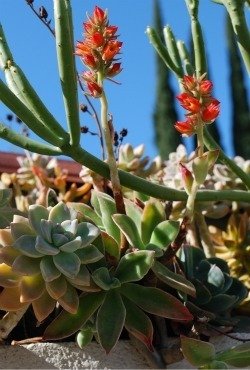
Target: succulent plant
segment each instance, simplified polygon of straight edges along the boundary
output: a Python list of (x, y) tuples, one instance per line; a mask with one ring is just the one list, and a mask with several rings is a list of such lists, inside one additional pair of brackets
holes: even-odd
[(193, 314), (205, 316), (213, 322), (218, 324), (227, 325), (231, 325), (232, 323), (229, 316), (230, 312), (241, 303), (243, 299), (245, 299), (248, 293), (247, 289), (237, 278), (230, 276), (230, 272), (226, 262), (222, 259), (216, 257), (210, 258), (206, 258), (204, 252), (199, 248), (188, 246), (184, 246), (181, 251), (180, 258), (184, 265), (184, 270), (188, 279), (192, 282), (196, 289), (196, 297), (192, 297), (188, 298), (187, 306)]
[(64, 203), (60, 202), (52, 208), (48, 209), (42, 206), (36, 205), (30, 206), (28, 218), (15, 215), (9, 229), (0, 229), (0, 240), (1, 244), (0, 251), (0, 285), (5, 288), (0, 295), (0, 309), (8, 311), (15, 310), (31, 303), (38, 321), (42, 321), (52, 312), (57, 301), (65, 310), (75, 314), (78, 308), (79, 300), (77, 289), (82, 291), (96, 289), (91, 287), (91, 277), (86, 265), (97, 261), (103, 257), (102, 253), (91, 243), (98, 237), (100, 231), (95, 225), (85, 222), (78, 222), (76, 212), (68, 208)]
[[(216, 255), (226, 261), (229, 267), (231, 275), (237, 278), (250, 290), (250, 240), (249, 217), (246, 212), (242, 213), (235, 212), (229, 217), (225, 232), (222, 230), (214, 226), (210, 226), (209, 230), (215, 244)], [(243, 301), (238, 309), (241, 313), (249, 314), (250, 310), (250, 292), (247, 299)]]
[(1, 189), (0, 187), (0, 228), (4, 228), (8, 226), (9, 226), (14, 214), (21, 214), (18, 210), (10, 206), (12, 195), (12, 190), (10, 189)]

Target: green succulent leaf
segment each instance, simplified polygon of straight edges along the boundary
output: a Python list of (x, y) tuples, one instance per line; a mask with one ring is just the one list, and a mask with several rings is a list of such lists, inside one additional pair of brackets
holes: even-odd
[(87, 246), (76, 251), (75, 253), (79, 258), (82, 264), (89, 264), (94, 263), (98, 261), (104, 257), (102, 253), (98, 250), (98, 248), (91, 244)]
[(61, 251), (56, 247), (55, 247), (47, 242), (39, 235), (36, 237), (35, 248), (37, 252), (40, 256), (45, 255), (49, 255), (51, 256), (56, 255)]
[(229, 288), (226, 292), (226, 294), (230, 296), (233, 295), (234, 295), (238, 297), (237, 301), (237, 305), (239, 303), (247, 297), (249, 292), (248, 291), (248, 290), (244, 284), (242, 282), (235, 278), (232, 278), (232, 283)]
[(119, 245), (120, 241), (120, 233), (119, 229), (112, 219), (112, 215), (116, 213), (116, 207), (114, 199), (112, 198), (108, 195), (102, 192), (94, 191), (92, 191), (91, 202), (95, 210), (99, 216), (102, 220), (103, 225), (106, 232), (114, 238)]
[(115, 275), (119, 280), (122, 283), (137, 281), (141, 280), (148, 272), (152, 266), (154, 262), (154, 251), (136, 251), (129, 253), (125, 254), (121, 259), (116, 270)]
[(79, 272), (74, 278), (75, 279), (71, 279), (67, 278), (67, 279), (70, 283), (75, 284), (81, 286), (89, 286), (90, 284), (90, 274), (86, 266), (85, 265), (81, 265)]
[(121, 231), (126, 237), (130, 245), (136, 248), (141, 249), (145, 249), (145, 247), (140, 237), (138, 228), (134, 222), (129, 216), (122, 214), (115, 214), (114, 213), (113, 218), (114, 221)]
[(37, 299), (44, 293), (45, 289), (44, 281), (40, 273), (35, 275), (31, 276), (26, 276), (22, 277), (20, 284), (20, 301), (24, 303), (27, 302), (32, 302)]
[(77, 217), (82, 221), (91, 221), (95, 224), (100, 228), (104, 227), (100, 216), (89, 206), (83, 203), (78, 203), (70, 202), (69, 205), (72, 208), (78, 213)]
[(88, 327), (89, 328), (83, 329), (80, 331), (78, 333), (76, 337), (76, 341), (79, 347), (82, 349), (85, 347), (92, 341), (93, 337), (93, 331), (92, 329)]
[(117, 262), (120, 258), (120, 248), (117, 242), (111, 236), (104, 232), (101, 233), (105, 251), (106, 257), (110, 260)]
[(200, 366), (205, 365), (215, 359), (215, 349), (212, 343), (206, 342), (183, 336), (181, 336), (181, 346), (184, 357), (193, 365), (196, 366)]
[(67, 277), (73, 279), (76, 277), (80, 270), (81, 261), (80, 260), (78, 256), (74, 253), (60, 252), (60, 253), (52, 257), (55, 265), (59, 271)]
[(132, 201), (130, 199), (126, 199), (126, 197), (124, 200), (126, 213), (128, 217), (129, 217), (133, 220), (139, 231), (139, 234), (141, 231), (141, 225), (142, 213), (142, 209)]
[(178, 290), (182, 292), (190, 295), (194, 297), (196, 296), (196, 290), (193, 284), (189, 281), (183, 276), (179, 274), (175, 273), (159, 262), (157, 261), (156, 260), (152, 268), (152, 269), (156, 276), (162, 281), (171, 287)]
[(215, 296), (211, 298), (211, 299), (206, 305), (206, 309), (218, 313), (229, 310), (229, 309), (234, 307), (232, 306), (238, 301), (238, 297), (234, 295), (220, 294), (219, 294)]
[(47, 327), (43, 336), (43, 340), (56, 340), (65, 338), (73, 334), (82, 328), (83, 325), (88, 321), (101, 305), (105, 297), (105, 292), (96, 292), (98, 293), (83, 294), (79, 299), (79, 306), (77, 312), (74, 314), (64, 311), (61, 312), (51, 324)]
[(139, 285), (131, 283), (127, 283), (122, 285), (121, 293), (145, 311), (159, 316), (169, 318), (174, 320), (183, 321), (190, 321), (193, 317), (185, 306), (177, 299), (171, 295), (157, 288), (151, 287), (146, 287)]
[(219, 293), (223, 288), (225, 283), (225, 279), (224, 274), (219, 267), (215, 265), (211, 265), (210, 269), (207, 276), (207, 281), (209, 285), (209, 287), (211, 287), (215, 288), (216, 293)]
[(54, 224), (52, 221), (48, 220), (43, 220), (42, 218), (41, 222), (41, 226), (40, 224), (41, 230), (41, 235), (43, 239), (49, 243), (52, 243), (52, 231)]
[(216, 360), (225, 362), (231, 366), (242, 368), (249, 367), (250, 365), (250, 343), (248, 342), (242, 344), (224, 351), (217, 353), (215, 357), (217, 359)]
[(67, 288), (65, 293), (58, 299), (58, 303), (67, 311), (73, 314), (74, 314), (77, 312), (79, 304), (79, 297), (75, 288), (69, 284), (67, 284)]
[(0, 217), (0, 228), (2, 229), (8, 227), (13, 219), (13, 218), (16, 214), (20, 214), (22, 213), (18, 210), (14, 208), (7, 206), (5, 206), (1, 208)]
[(165, 221), (165, 211), (163, 206), (161, 202), (156, 200), (150, 200), (145, 203), (145, 207), (143, 210), (141, 222), (141, 234), (142, 240), (144, 244), (148, 244), (150, 240), (152, 232), (158, 224), (164, 221)]
[(9, 266), (4, 263), (0, 263), (0, 286), (6, 288), (16, 287), (18, 286), (20, 281), (20, 277), (15, 273), (12, 270), (11, 266)]
[(20, 237), (25, 235), (29, 236), (33, 236), (36, 235), (34, 231), (30, 226), (25, 223), (17, 223), (11, 222), (10, 225), (11, 233), (14, 240), (16, 240), (20, 238)]
[(49, 294), (53, 299), (57, 300), (65, 294), (67, 289), (67, 283), (65, 278), (62, 275), (58, 277), (58, 278), (46, 283), (46, 288)]
[(81, 246), (82, 248), (90, 244), (98, 237), (100, 233), (100, 229), (98, 228), (94, 225), (90, 223), (86, 222), (83, 222), (78, 225), (78, 226), (76, 235), (81, 237), (82, 241), (82, 245)]
[(228, 367), (226, 363), (221, 361), (214, 360), (209, 363), (199, 368), (204, 369), (214, 369), (212, 370), (219, 369), (228, 369)]
[(15, 260), (12, 266), (12, 270), (17, 273), (22, 275), (31, 276), (39, 273), (40, 271), (40, 259), (36, 258), (36, 259), (23, 255), (19, 255)]
[(29, 220), (31, 225), (38, 235), (42, 235), (43, 234), (41, 226), (41, 221), (42, 219), (47, 220), (49, 216), (49, 211), (44, 207), (40, 205), (31, 205), (29, 208)]
[(111, 277), (109, 272), (107, 268), (105, 267), (101, 267), (93, 272), (92, 274), (92, 278), (95, 283), (104, 290), (108, 290), (120, 287), (121, 285), (120, 281), (116, 278), (115, 277)]
[(160, 248), (166, 250), (169, 245), (174, 241), (178, 234), (180, 229), (180, 223), (177, 221), (163, 221), (155, 227), (151, 236), (150, 240), (150, 244), (153, 244)]
[(211, 300), (212, 296), (208, 288), (198, 280), (194, 279), (193, 282), (196, 289), (196, 299), (198, 304), (200, 305), (204, 305), (208, 303)]
[(40, 269), (43, 277), (46, 282), (50, 282), (60, 277), (61, 273), (56, 267), (53, 261), (52, 257), (48, 256), (44, 256), (41, 260), (40, 265)]
[(50, 313), (52, 313), (55, 307), (56, 303), (56, 301), (49, 295), (47, 291), (44, 291), (43, 295), (31, 303), (36, 317), (39, 323), (45, 320)]
[(12, 195), (12, 190), (10, 189), (0, 189), (0, 208), (4, 207), (11, 199)]
[(123, 302), (125, 306), (126, 311), (125, 328), (140, 341), (143, 342), (150, 351), (153, 351), (153, 347), (152, 343), (153, 337), (153, 326), (151, 321), (147, 315), (137, 306), (127, 298), (123, 297)]
[(74, 239), (75, 240), (70, 241), (67, 243), (59, 247), (60, 250), (64, 252), (74, 252), (78, 249), (81, 248), (82, 244), (82, 240), (80, 236), (79, 236)]
[(101, 345), (105, 350), (107, 354), (109, 353), (116, 344), (119, 338), (124, 325), (126, 315), (126, 311), (122, 300), (120, 295), (117, 290), (110, 290), (106, 295), (105, 299), (98, 312), (97, 317), (97, 327), (98, 337)]
[(27, 256), (34, 258), (39, 258), (43, 256), (35, 247), (36, 243), (36, 236), (27, 235), (23, 235), (15, 241), (14, 246), (14, 247), (24, 255)]
[(72, 220), (71, 222), (71, 220), (67, 220), (62, 222), (61, 225), (65, 231), (69, 232), (74, 235), (76, 234), (78, 225), (78, 220), (76, 219)]
[(59, 247), (65, 244), (69, 241), (68, 236), (64, 235), (60, 233), (53, 232), (52, 235), (52, 243), (55, 247)]
[(69, 209), (64, 202), (60, 202), (50, 210), (48, 219), (54, 222), (55, 223), (59, 223), (60, 225), (63, 221), (67, 220), (71, 220), (71, 214)]

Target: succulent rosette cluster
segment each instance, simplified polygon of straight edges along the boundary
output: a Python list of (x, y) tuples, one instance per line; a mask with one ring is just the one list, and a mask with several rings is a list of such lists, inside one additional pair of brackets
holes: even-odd
[(112, 78), (121, 72), (121, 63), (116, 61), (116, 57), (119, 53), (122, 46), (122, 42), (118, 41), (116, 33), (118, 28), (119, 27), (110, 25), (109, 24), (107, 12), (96, 6), (94, 10), (93, 15), (88, 17), (88, 21), (83, 23), (84, 31), (84, 40), (77, 42), (76, 47), (75, 54), (81, 57), (81, 59), (85, 66), (90, 70), (83, 72), (82, 77), (88, 88), (90, 94), (94, 97), (100, 97), (103, 91), (102, 84), (103, 79), (108, 78), (108, 79)]
[(191, 76), (187, 75), (183, 77), (182, 84), (184, 91), (180, 94), (177, 97), (182, 107), (187, 110), (186, 119), (185, 121), (177, 121), (174, 125), (177, 131), (181, 133), (184, 136), (190, 136), (196, 133), (199, 126), (203, 124), (210, 124), (216, 119), (219, 114), (220, 110), (220, 102), (216, 99), (211, 96), (213, 86), (212, 81), (205, 79), (205, 74), (198, 78)]
[(97, 261), (103, 257), (102, 253), (92, 244), (101, 231), (93, 224), (86, 222), (79, 222), (77, 218), (77, 212), (69, 209), (62, 201), (52, 208), (48, 208), (38, 205), (30, 205), (28, 218), (15, 215), (9, 229), (0, 229), (0, 285), (4, 288), (0, 294), (0, 310), (15, 311), (27, 305), (32, 304), (36, 316), (39, 321), (43, 321), (53, 310), (57, 301), (66, 311), (73, 313), (77, 312), (79, 301), (77, 289), (84, 291), (91, 290), (91, 277), (86, 265)]

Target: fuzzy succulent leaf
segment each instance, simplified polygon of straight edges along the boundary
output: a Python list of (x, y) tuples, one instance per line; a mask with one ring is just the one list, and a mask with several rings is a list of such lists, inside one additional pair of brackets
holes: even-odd
[(150, 241), (151, 236), (153, 231), (158, 224), (166, 220), (164, 207), (160, 201), (155, 200), (153, 201), (148, 201), (145, 203), (145, 207), (143, 210), (141, 222), (141, 237), (144, 244), (148, 244)]
[(41, 222), (42, 219), (47, 220), (49, 216), (49, 211), (44, 207), (40, 205), (31, 205), (29, 208), (29, 221), (31, 225), (38, 235), (42, 235)]
[(206, 309), (210, 310), (213, 312), (219, 313), (227, 310), (233, 307), (234, 304), (238, 301), (238, 297), (234, 295), (223, 294), (219, 294), (215, 296), (211, 298), (211, 299), (206, 305)]
[(98, 293), (83, 294), (79, 299), (79, 306), (77, 312), (74, 314), (68, 313), (70, 312), (63, 311), (58, 315), (46, 329), (42, 339), (46, 340), (56, 340), (65, 338), (73, 334), (82, 328), (84, 324), (88, 321), (101, 305), (105, 297), (105, 292), (96, 292)]
[(35, 259), (27, 256), (21, 255), (20, 254), (15, 260), (12, 266), (13, 271), (22, 275), (26, 275), (29, 276), (34, 275), (40, 273), (40, 259), (36, 258)]
[(26, 256), (34, 258), (41, 258), (42, 256), (42, 254), (35, 248), (36, 244), (36, 236), (26, 235), (24, 235), (22, 236), (16, 240), (13, 246), (21, 253)]
[(33, 229), (27, 224), (23, 223), (12, 222), (11, 221), (10, 226), (11, 233), (15, 241), (16, 240), (18, 239), (22, 236), (27, 235), (32, 236), (36, 235)]
[(129, 253), (125, 254), (121, 259), (119, 263), (115, 273), (115, 277), (122, 283), (137, 281), (141, 280), (148, 272), (152, 266), (154, 262), (154, 251), (136, 251)]
[(121, 293), (145, 311), (159, 316), (168, 318), (180, 321), (190, 321), (193, 317), (185, 306), (177, 299), (171, 295), (157, 288), (151, 287), (146, 287), (139, 285), (131, 283), (127, 283), (122, 285)]
[(99, 216), (102, 220), (103, 225), (106, 232), (113, 237), (116, 241), (118, 244), (120, 241), (120, 231), (116, 224), (114, 222), (112, 218), (112, 215), (116, 213), (116, 207), (114, 199), (112, 198), (108, 195), (104, 193), (96, 191), (92, 191), (91, 202), (92, 205)]
[(196, 366), (200, 366), (205, 365), (215, 359), (215, 349), (213, 345), (213, 344), (206, 342), (183, 336), (181, 336), (181, 346), (184, 357), (193, 365)]
[(69, 232), (74, 235), (75, 235), (77, 230), (78, 224), (78, 220), (76, 219), (72, 220), (73, 221), (69, 220), (66, 220), (61, 223), (61, 225), (65, 231)]
[(83, 203), (71, 203), (70, 201), (69, 206), (72, 208), (76, 211), (77, 211), (77, 217), (82, 221), (91, 221), (97, 226), (100, 228), (104, 227), (103, 226), (102, 220), (100, 216), (89, 206)]
[(105, 250), (105, 253), (108, 258), (114, 260), (118, 262), (120, 258), (120, 248), (117, 242), (108, 234), (104, 232), (102, 232), (102, 237)]
[(115, 214), (114, 213), (113, 218), (114, 221), (121, 231), (126, 237), (128, 241), (131, 246), (140, 249), (145, 249), (145, 247), (141, 239), (138, 228), (134, 222), (129, 216), (122, 214)]
[(78, 236), (73, 240), (66, 243), (59, 247), (59, 248), (61, 251), (71, 253), (69, 252), (74, 252), (82, 247), (82, 240), (80, 236)]
[(125, 322), (126, 312), (125, 307), (121, 298), (120, 294), (115, 290), (110, 290), (106, 295), (105, 299), (98, 312), (97, 317), (97, 326), (98, 338), (102, 347), (104, 348), (107, 354), (109, 353), (116, 344), (119, 338)]
[(46, 288), (49, 294), (53, 299), (57, 300), (65, 294), (67, 289), (67, 283), (65, 278), (62, 275), (58, 277), (58, 278), (46, 283)]
[(180, 229), (180, 223), (177, 221), (163, 221), (155, 227), (151, 236), (150, 240), (150, 244), (153, 244), (162, 249), (166, 250), (170, 244), (174, 241), (178, 234)]
[(71, 279), (67, 277), (67, 280), (73, 285), (75, 284), (81, 286), (89, 286), (91, 278), (90, 279), (90, 274), (86, 266), (85, 265), (81, 265), (78, 274), (72, 279)]
[(39, 235), (36, 238), (35, 248), (36, 250), (40, 255), (40, 256), (47, 255), (54, 256), (52, 255), (57, 255), (60, 251), (58, 248), (50, 244)]
[(69, 284), (67, 284), (67, 288), (65, 293), (58, 299), (59, 304), (67, 311), (73, 314), (74, 314), (77, 312), (79, 304), (79, 297), (77, 292), (75, 288)]
[(44, 281), (40, 273), (36, 275), (30, 276), (26, 276), (22, 277), (20, 284), (20, 302), (26, 303), (30, 302), (31, 303), (35, 300), (39, 298), (44, 292), (45, 290)]
[(12, 195), (12, 190), (10, 189), (0, 189), (0, 208), (4, 207), (11, 199)]
[(152, 269), (157, 277), (162, 281), (171, 287), (182, 292), (190, 295), (194, 297), (195, 297), (196, 293), (196, 290), (194, 285), (183, 276), (179, 274), (175, 273), (159, 262), (157, 261), (156, 260), (152, 268)]
[(153, 337), (153, 326), (151, 321), (147, 315), (137, 306), (133, 302), (129, 300), (125, 297), (123, 297), (123, 302), (125, 306), (126, 312), (125, 327), (129, 332), (146, 345), (147, 348), (151, 351), (153, 351), (153, 347), (152, 343)]
[(98, 261), (104, 257), (102, 253), (98, 250), (98, 248), (91, 244), (87, 246), (76, 251), (75, 253), (79, 258), (82, 264), (90, 264), (94, 263)]
[(52, 221), (48, 220), (46, 220), (42, 219), (41, 222), (40, 226), (41, 228), (41, 235), (48, 243), (52, 243), (52, 231), (54, 224)]
[(20, 291), (19, 287), (12, 287), (10, 288), (5, 288), (0, 294), (0, 310), (7, 311), (17, 311), (29, 305), (26, 304), (28, 303), (21, 303), (20, 300)]
[(85, 347), (92, 341), (93, 337), (93, 331), (92, 329), (88, 327), (89, 328), (83, 329), (80, 331), (78, 333), (76, 337), (76, 341), (79, 347), (82, 349)]
[(124, 200), (126, 213), (134, 222), (137, 226), (140, 233), (141, 231), (141, 225), (142, 213), (142, 209), (132, 201), (130, 199), (126, 199), (126, 197)]
[(15, 287), (19, 285), (20, 278), (17, 274), (12, 271), (12, 267), (4, 263), (1, 263), (0, 266), (0, 286), (3, 287), (8, 288)]
[(92, 278), (95, 283), (101, 288), (104, 290), (108, 291), (108, 290), (120, 287), (121, 285), (120, 281), (115, 277), (112, 277), (106, 267), (101, 267), (93, 272), (92, 274)]
[(94, 225), (90, 223), (86, 222), (83, 222), (78, 225), (76, 236), (80, 236), (82, 240), (82, 244), (81, 247), (82, 248), (90, 244), (98, 237), (100, 233), (100, 229), (98, 228)]
[(81, 262), (79, 258), (75, 253), (71, 253), (63, 252), (61, 251), (60, 253), (52, 257), (55, 265), (59, 271), (67, 277), (74, 279), (77, 275), (79, 273)]
[(48, 219), (54, 222), (55, 223), (59, 223), (60, 225), (63, 221), (67, 220), (71, 220), (71, 214), (69, 209), (64, 202), (60, 202), (50, 210)]
[(215, 357), (217, 359), (216, 360), (225, 362), (230, 365), (235, 367), (244, 368), (250, 366), (250, 343), (248, 342), (237, 346), (221, 352), (217, 353)]
[(60, 277), (61, 273), (56, 267), (54, 263), (52, 258), (49, 256), (44, 256), (41, 260), (40, 265), (40, 269), (43, 277), (46, 282), (50, 282)]
[(12, 220), (14, 215), (18, 213), (22, 213), (20, 211), (14, 208), (7, 206), (5, 206), (1, 208), (0, 217), (0, 228), (5, 228), (9, 226)]
[(52, 313), (55, 307), (56, 303), (56, 301), (49, 295), (47, 291), (45, 291), (42, 295), (41, 297), (40, 297), (36, 300), (32, 302), (32, 306), (34, 311), (34, 313), (38, 321), (39, 322), (40, 322), (44, 321), (47, 317), (48, 315)]

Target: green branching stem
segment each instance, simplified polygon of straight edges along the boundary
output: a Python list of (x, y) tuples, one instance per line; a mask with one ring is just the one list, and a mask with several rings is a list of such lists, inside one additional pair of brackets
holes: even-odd
[(175, 73), (178, 78), (182, 78), (183, 77), (183, 73), (182, 68), (176, 66), (176, 65), (171, 58), (169, 53), (166, 47), (165, 47), (155, 29), (151, 27), (147, 27), (146, 32), (149, 38), (150, 43), (151, 43), (159, 55), (168, 67), (170, 69)]
[(200, 212), (195, 213), (195, 219), (197, 227), (199, 231), (200, 239), (201, 237), (201, 242), (206, 258), (210, 258), (215, 256), (215, 251), (214, 247), (208, 228), (204, 215)]
[(0, 78), (0, 100), (13, 112), (37, 135), (41, 138), (47, 141), (53, 145), (61, 147), (60, 146), (63, 144), (64, 140), (60, 138), (46, 127), (43, 122), (40, 121), (16, 96), (3, 82)]
[(73, 34), (72, 17), (70, 4), (70, 0), (54, 0), (54, 10), (55, 26), (56, 46), (59, 72), (67, 121), (70, 135), (71, 145), (76, 146), (80, 143), (80, 128), (79, 109), (78, 102), (77, 81), (75, 64), (74, 53), (74, 43)]
[(220, 147), (205, 128), (204, 131), (204, 142), (207, 149), (211, 150), (216, 149), (220, 149), (219, 160), (221, 163), (227, 165), (242, 181), (245, 185), (247, 189), (250, 189), (250, 176), (241, 169), (235, 162), (225, 155), (223, 151)]
[(234, 31), (237, 41), (238, 46), (240, 51), (247, 70), (250, 75), (250, 31), (249, 31), (244, 11), (244, 7), (245, 1), (241, 0), (222, 0), (223, 5), (225, 6), (229, 14)]
[(194, 69), (191, 63), (189, 53), (184, 42), (180, 40), (177, 41), (177, 46), (182, 63), (184, 68), (185, 74), (189, 75), (193, 75), (194, 73)]
[[(164, 200), (177, 201), (187, 201), (187, 195), (185, 191), (177, 190), (153, 183), (144, 179), (121, 170), (118, 170), (121, 185), (156, 198)], [(108, 165), (80, 147), (74, 148), (68, 147), (64, 149), (64, 155), (67, 155), (79, 163), (89, 168), (93, 171), (106, 178), (110, 178), (109, 169)], [(225, 200), (250, 202), (250, 192), (235, 190), (222, 190), (218, 191), (210, 190), (198, 190), (196, 200), (199, 201), (221, 201)]]
[(177, 47), (177, 44), (176, 39), (170, 27), (171, 26), (167, 26), (163, 28), (163, 32), (166, 45), (170, 56), (172, 60), (176, 66), (176, 68), (183, 72), (182, 62), (180, 56), (179, 51)]
[(59, 148), (47, 145), (36, 141), (19, 134), (12, 130), (6, 126), (4, 124), (0, 123), (0, 138), (1, 138), (17, 146), (29, 151), (44, 155), (57, 156), (63, 154)]
[(198, 17), (199, 4), (199, 0), (186, 0), (186, 4), (190, 15), (191, 23), (191, 29), (194, 48), (195, 63), (196, 73), (197, 77), (199, 77), (207, 71), (206, 55), (205, 50), (205, 46), (203, 37), (202, 30)]
[(5, 37), (1, 24), (0, 25), (0, 68), (4, 70), (6, 81), (8, 86), (11, 90), (31, 111), (46, 127), (59, 137), (63, 138), (66, 141), (68, 141), (68, 135), (48, 110), (35, 91), (29, 82), (27, 78), (23, 72), (17, 64), (13, 61), (13, 57), (10, 50)]

